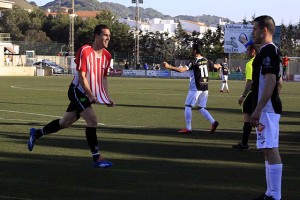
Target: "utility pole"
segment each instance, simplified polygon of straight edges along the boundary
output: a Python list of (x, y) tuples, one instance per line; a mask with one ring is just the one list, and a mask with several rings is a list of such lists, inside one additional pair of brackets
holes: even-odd
[(134, 64), (135, 62), (135, 67), (136, 67), (140, 60), (140, 58), (139, 53), (140, 55), (139, 48), (139, 18), (140, 20), (139, 11), (139, 4), (143, 4), (143, 0), (131, 0), (133, 1), (131, 2), (136, 4), (136, 14), (135, 18), (136, 22), (135, 35), (135, 60)]
[(72, 0), (72, 5), (71, 12), (69, 9), (69, 16), (70, 20), (69, 29), (69, 56), (75, 57), (74, 56), (74, 28), (75, 18), (74, 3), (75, 5), (74, 0)]

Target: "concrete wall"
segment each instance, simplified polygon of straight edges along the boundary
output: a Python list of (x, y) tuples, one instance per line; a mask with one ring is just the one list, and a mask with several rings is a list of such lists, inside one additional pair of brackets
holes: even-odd
[(36, 74), (36, 67), (0, 67), (0, 76), (35, 76)]

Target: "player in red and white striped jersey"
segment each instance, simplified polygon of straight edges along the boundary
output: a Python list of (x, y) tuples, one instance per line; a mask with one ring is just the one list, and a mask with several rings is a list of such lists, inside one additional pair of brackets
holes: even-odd
[(111, 54), (104, 48), (101, 53), (97, 54), (94, 50), (92, 46), (88, 45), (85, 45), (78, 50), (76, 57), (76, 69), (80, 72), (76, 74), (72, 82), (81, 92), (85, 93), (86, 91), (83, 84), (80, 83), (80, 73), (84, 73), (85, 76), (89, 85), (88, 93), (91, 92), (91, 97), (96, 97), (94, 100), (99, 103), (108, 105), (112, 103), (108, 98), (107, 89), (107, 78), (106, 78), (110, 64), (111, 58)]
[(32, 128), (30, 131), (30, 138), (28, 144), (28, 148), (31, 152), (36, 141), (36, 140), (45, 135), (59, 131), (61, 129), (69, 127), (81, 117), (86, 121), (86, 138), (92, 154), (94, 167), (97, 168), (104, 168), (111, 167), (112, 163), (105, 160), (100, 156), (96, 132), (96, 128), (98, 123), (96, 114), (92, 107), (92, 104), (104, 104), (110, 107), (114, 107), (114, 103), (110, 98), (108, 92), (107, 74), (111, 59), (111, 54), (106, 49), (108, 46), (110, 39), (110, 29), (105, 25), (97, 25), (94, 30), (94, 42), (90, 45), (83, 45), (78, 51), (76, 55), (76, 66), (77, 72), (69, 88), (68, 95), (70, 103), (63, 117), (63, 118), (52, 121), (41, 129)]

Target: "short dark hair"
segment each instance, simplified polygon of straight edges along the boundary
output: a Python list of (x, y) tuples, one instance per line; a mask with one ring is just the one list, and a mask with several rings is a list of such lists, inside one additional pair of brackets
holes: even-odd
[(259, 44), (252, 44), (248, 46), (248, 47), (250, 51), (255, 50), (256, 55), (257, 54), (259, 50), (260, 46)]
[(200, 43), (194, 43), (192, 46), (193, 50), (195, 50), (197, 54), (198, 54), (202, 55), (201, 50), (202, 44)]
[(94, 30), (94, 37), (96, 34), (99, 35), (101, 34), (103, 29), (109, 29), (107, 25), (103, 24), (99, 24), (101, 25), (97, 25)]
[(263, 29), (265, 27), (268, 29), (271, 34), (274, 34), (275, 30), (275, 22), (273, 18), (267, 15), (263, 15), (258, 17), (253, 20), (253, 24), (255, 22), (257, 22), (260, 29)]

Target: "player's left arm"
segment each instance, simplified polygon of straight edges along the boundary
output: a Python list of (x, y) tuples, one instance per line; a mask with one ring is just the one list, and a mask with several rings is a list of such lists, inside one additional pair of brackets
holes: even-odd
[(108, 88), (108, 83), (107, 76), (103, 76), (103, 86), (106, 94), (110, 102), (111, 103), (106, 105), (109, 107), (114, 107), (115, 106), (114, 101), (112, 101), (109, 95)]
[(263, 111), (262, 110), (265, 106), (271, 97), (273, 93), (275, 87), (277, 83), (276, 78), (276, 76), (277, 75), (269, 73), (271, 74), (265, 74), (265, 86), (263, 90), (262, 96), (260, 100), (257, 105), (257, 108), (255, 108), (259, 111)]
[(257, 127), (258, 125), (262, 110), (270, 99), (272, 95), (277, 83), (276, 79), (276, 75), (271, 73), (267, 73), (269, 74), (265, 74), (265, 86), (263, 90), (261, 98), (258, 103), (254, 111), (251, 116), (251, 123), (253, 127)]

